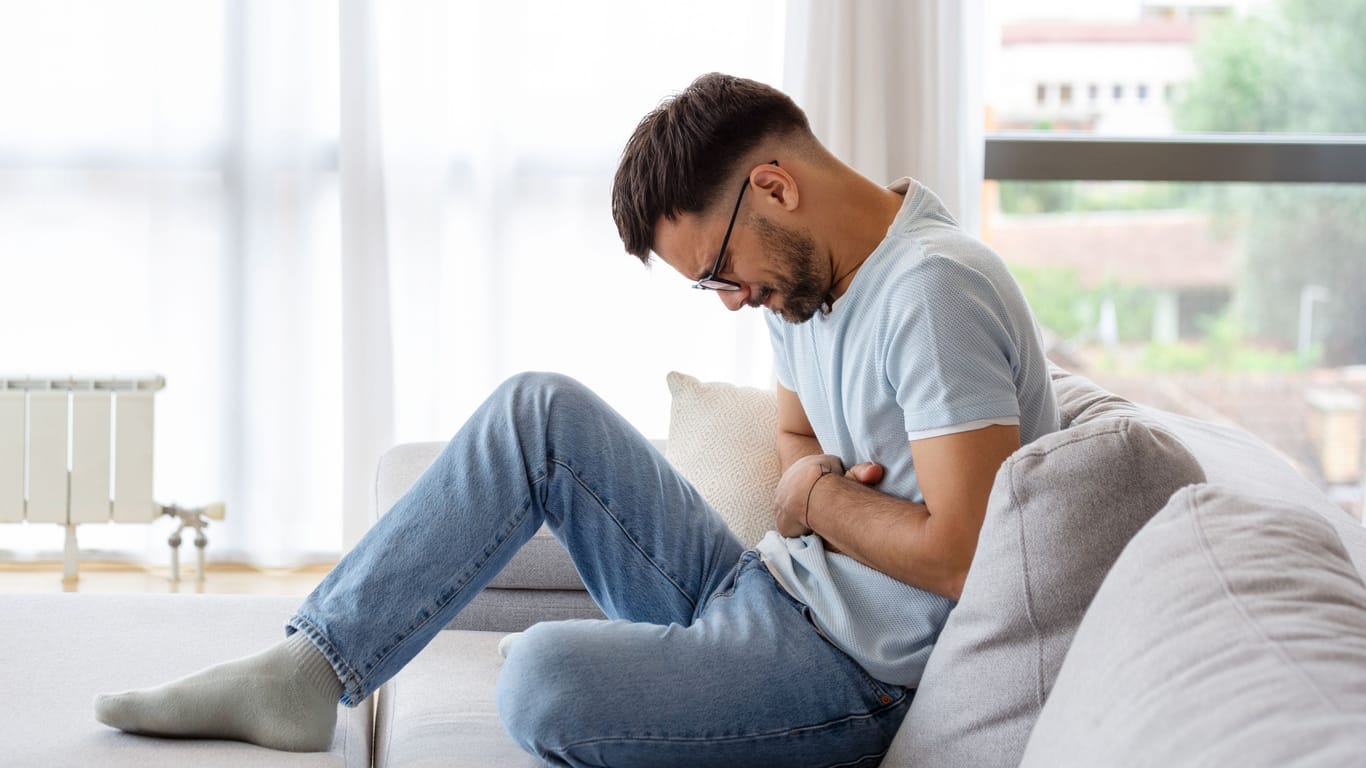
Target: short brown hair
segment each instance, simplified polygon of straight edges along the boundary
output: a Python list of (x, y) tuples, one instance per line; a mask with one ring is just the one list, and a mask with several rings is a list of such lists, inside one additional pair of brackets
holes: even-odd
[(767, 137), (798, 131), (812, 135), (805, 113), (786, 94), (761, 82), (712, 72), (698, 78), (682, 92), (668, 98), (641, 120), (625, 147), (613, 182), (612, 213), (626, 250), (648, 264), (659, 218), (703, 212), (717, 199), (724, 184), (728, 190), (733, 166)]

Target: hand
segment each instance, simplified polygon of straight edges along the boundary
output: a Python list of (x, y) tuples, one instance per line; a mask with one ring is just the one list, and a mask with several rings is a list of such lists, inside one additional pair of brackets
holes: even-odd
[(844, 473), (845, 477), (865, 485), (875, 485), (881, 482), (884, 476), (884, 467), (876, 462), (863, 462), (850, 468)]
[[(780, 480), (775, 495), (775, 515), (777, 530), (784, 537), (797, 537), (813, 532), (808, 523), (810, 516), (809, 502), (814, 485), (824, 474), (837, 474), (843, 467), (842, 462), (838, 456), (826, 454), (805, 456), (791, 465)], [(876, 485), (884, 478), (884, 468), (876, 462), (862, 462), (843, 472), (844, 477), (865, 485)]]
[(827, 454), (816, 454), (802, 457), (790, 465), (781, 478), (776, 489), (774, 507), (777, 530), (781, 536), (797, 537), (813, 532), (807, 525), (807, 503), (814, 484), (825, 474), (842, 474), (844, 465), (838, 456)]

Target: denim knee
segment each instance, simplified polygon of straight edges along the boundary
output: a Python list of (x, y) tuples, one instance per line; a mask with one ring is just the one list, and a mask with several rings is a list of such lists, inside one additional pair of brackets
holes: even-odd
[(502, 383), (495, 393), (495, 397), (515, 402), (522, 402), (529, 398), (534, 401), (542, 398), (579, 397), (592, 394), (585, 385), (573, 378), (561, 373), (529, 371), (512, 375)]
[(548, 622), (532, 626), (513, 643), (497, 680), (496, 703), (501, 722), (513, 739), (526, 750), (543, 757), (562, 748), (577, 718), (575, 714), (582, 693), (573, 676), (576, 634), (566, 628), (567, 622)]

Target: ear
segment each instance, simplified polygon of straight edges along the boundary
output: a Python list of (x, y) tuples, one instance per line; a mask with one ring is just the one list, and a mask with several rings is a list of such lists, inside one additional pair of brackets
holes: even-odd
[(761, 208), (766, 205), (774, 205), (788, 212), (795, 210), (799, 202), (799, 193), (795, 178), (784, 167), (771, 163), (766, 163), (751, 170), (750, 183), (755, 193), (755, 202)]

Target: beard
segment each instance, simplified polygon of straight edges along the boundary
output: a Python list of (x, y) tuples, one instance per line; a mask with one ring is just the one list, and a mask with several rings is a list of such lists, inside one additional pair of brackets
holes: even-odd
[(830, 290), (828, 270), (822, 269), (823, 265), (817, 256), (815, 243), (808, 233), (782, 227), (756, 215), (752, 226), (760, 236), (764, 251), (773, 255), (780, 271), (780, 276), (774, 279), (772, 285), (763, 285), (758, 304), (776, 292), (782, 299), (782, 306), (775, 311), (786, 322), (799, 324), (811, 319), (817, 312), (828, 313), (827, 300)]

